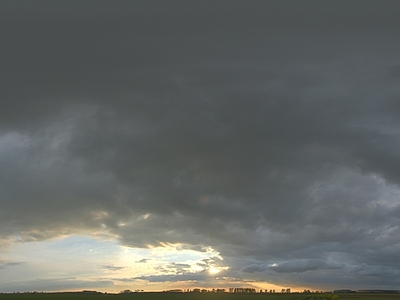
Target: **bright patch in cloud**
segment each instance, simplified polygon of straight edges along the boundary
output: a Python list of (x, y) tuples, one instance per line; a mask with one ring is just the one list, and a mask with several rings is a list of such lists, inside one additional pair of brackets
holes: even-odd
[[(88, 282), (86, 288), (90, 288), (97, 282), (109, 282), (108, 287), (102, 290), (111, 291), (113, 287), (118, 291), (124, 289), (131, 289), (133, 285), (143, 284), (147, 279), (152, 280), (156, 278), (160, 285), (152, 287), (156, 290), (163, 289), (163, 283), (170, 281), (185, 281), (204, 277), (195, 275), (200, 275), (207, 271), (211, 276), (229, 268), (215, 265), (222, 261), (222, 257), (211, 247), (201, 248), (202, 251), (193, 250), (180, 244), (164, 244), (163, 246), (145, 249), (141, 248), (132, 248), (123, 246), (112, 240), (102, 240), (85, 236), (68, 236), (63, 238), (39, 242), (26, 242), (16, 241), (7, 253), (7, 261), (17, 261), (23, 264), (26, 276), (20, 277), (20, 269), (23, 265), (9, 264), (7, 269), (8, 275), (6, 281), (0, 279), (0, 289), (7, 292), (7, 284), (24, 280), (27, 289), (32, 283), (28, 280), (32, 278), (43, 278), (42, 286), (38, 282), (35, 290), (58, 290), (52, 286), (46, 286), (46, 282), (54, 285), (55, 282), (61, 282), (59, 278), (71, 278), (80, 282)], [(24, 291), (24, 284), (21, 284), (21, 291)]]
[(219, 273), (221, 270), (213, 266), (211, 266), (208, 270), (208, 272), (212, 275)]

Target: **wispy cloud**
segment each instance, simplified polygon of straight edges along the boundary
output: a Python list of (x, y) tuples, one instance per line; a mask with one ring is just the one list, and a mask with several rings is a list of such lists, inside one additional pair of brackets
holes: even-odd
[(107, 265), (100, 265), (99, 267), (112, 271), (118, 271), (123, 269), (126, 268), (121, 266)]
[(10, 261), (0, 260), (0, 269), (4, 269), (19, 265), (24, 264), (24, 262)]

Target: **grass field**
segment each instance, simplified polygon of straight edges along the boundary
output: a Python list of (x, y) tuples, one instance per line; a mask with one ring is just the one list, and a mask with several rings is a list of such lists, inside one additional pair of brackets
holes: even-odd
[(339, 295), (339, 299), (342, 300), (385, 300), (396, 299), (400, 299), (400, 294), (367, 294), (359, 293), (355, 293), (353, 294), (347, 294)]
[(361, 294), (357, 293), (353, 294), (341, 294), (337, 295), (333, 294), (298, 294), (294, 293), (290, 294), (282, 294), (278, 293), (274, 294), (241, 294), (219, 293), (142, 293), (120, 294), (72, 293), (44, 293), (30, 294), (20, 293), (18, 294), (0, 294), (0, 300), (68, 300), (72, 299), (85, 300), (166, 300), (381, 300), (400, 299), (400, 294)]

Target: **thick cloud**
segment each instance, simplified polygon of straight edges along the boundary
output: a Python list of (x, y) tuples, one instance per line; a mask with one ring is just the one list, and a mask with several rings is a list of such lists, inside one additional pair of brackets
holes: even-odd
[[(0, 245), (11, 240), (38, 241), (69, 234), (104, 234), (119, 240), (124, 246), (141, 247), (178, 243), (195, 250), (210, 246), (219, 251), (233, 278), (267, 279), (276, 283), (326, 287), (345, 284), (361, 287), (375, 286), (393, 288), (398, 278), (400, 245), (398, 241), (400, 218), (399, 191), (399, 78), (397, 1), (351, 1), (283, 1), (222, 1), (197, 3), (182, 1), (117, 1), (53, 2), (4, 1), (0, 6), (0, 21), (4, 30), (1, 51), (0, 102)], [(167, 279), (154, 274), (150, 281)], [(188, 274), (189, 281), (199, 274)], [(171, 282), (179, 279), (166, 275)]]
[(250, 273), (258, 272), (262, 272), (265, 271), (268, 267), (266, 265), (262, 265), (253, 264), (246, 266), (240, 270), (243, 272)]
[(308, 259), (306, 260), (299, 260), (286, 262), (279, 264), (275, 264), (270, 267), (273, 270), (279, 273), (290, 273), (294, 272), (299, 273), (308, 271), (312, 270), (329, 269), (335, 268), (334, 269), (340, 268), (342, 266), (334, 265), (330, 265), (326, 263), (326, 261), (318, 259)]

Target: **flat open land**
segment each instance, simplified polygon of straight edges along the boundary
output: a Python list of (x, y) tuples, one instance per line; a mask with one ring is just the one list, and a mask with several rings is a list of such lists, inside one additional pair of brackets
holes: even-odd
[(282, 294), (278, 293), (274, 294), (243, 294), (221, 293), (142, 293), (120, 294), (83, 293), (18, 293), (14, 294), (0, 294), (0, 300), (67, 300), (71, 299), (86, 300), (168, 300), (381, 300), (400, 299), (400, 294), (362, 294), (358, 293), (350, 294), (298, 294), (294, 293), (288, 294)]
[(400, 294), (370, 294), (358, 293), (355, 293), (351, 294), (338, 294), (340, 300), (366, 300), (383, 300), (396, 299), (400, 299)]

